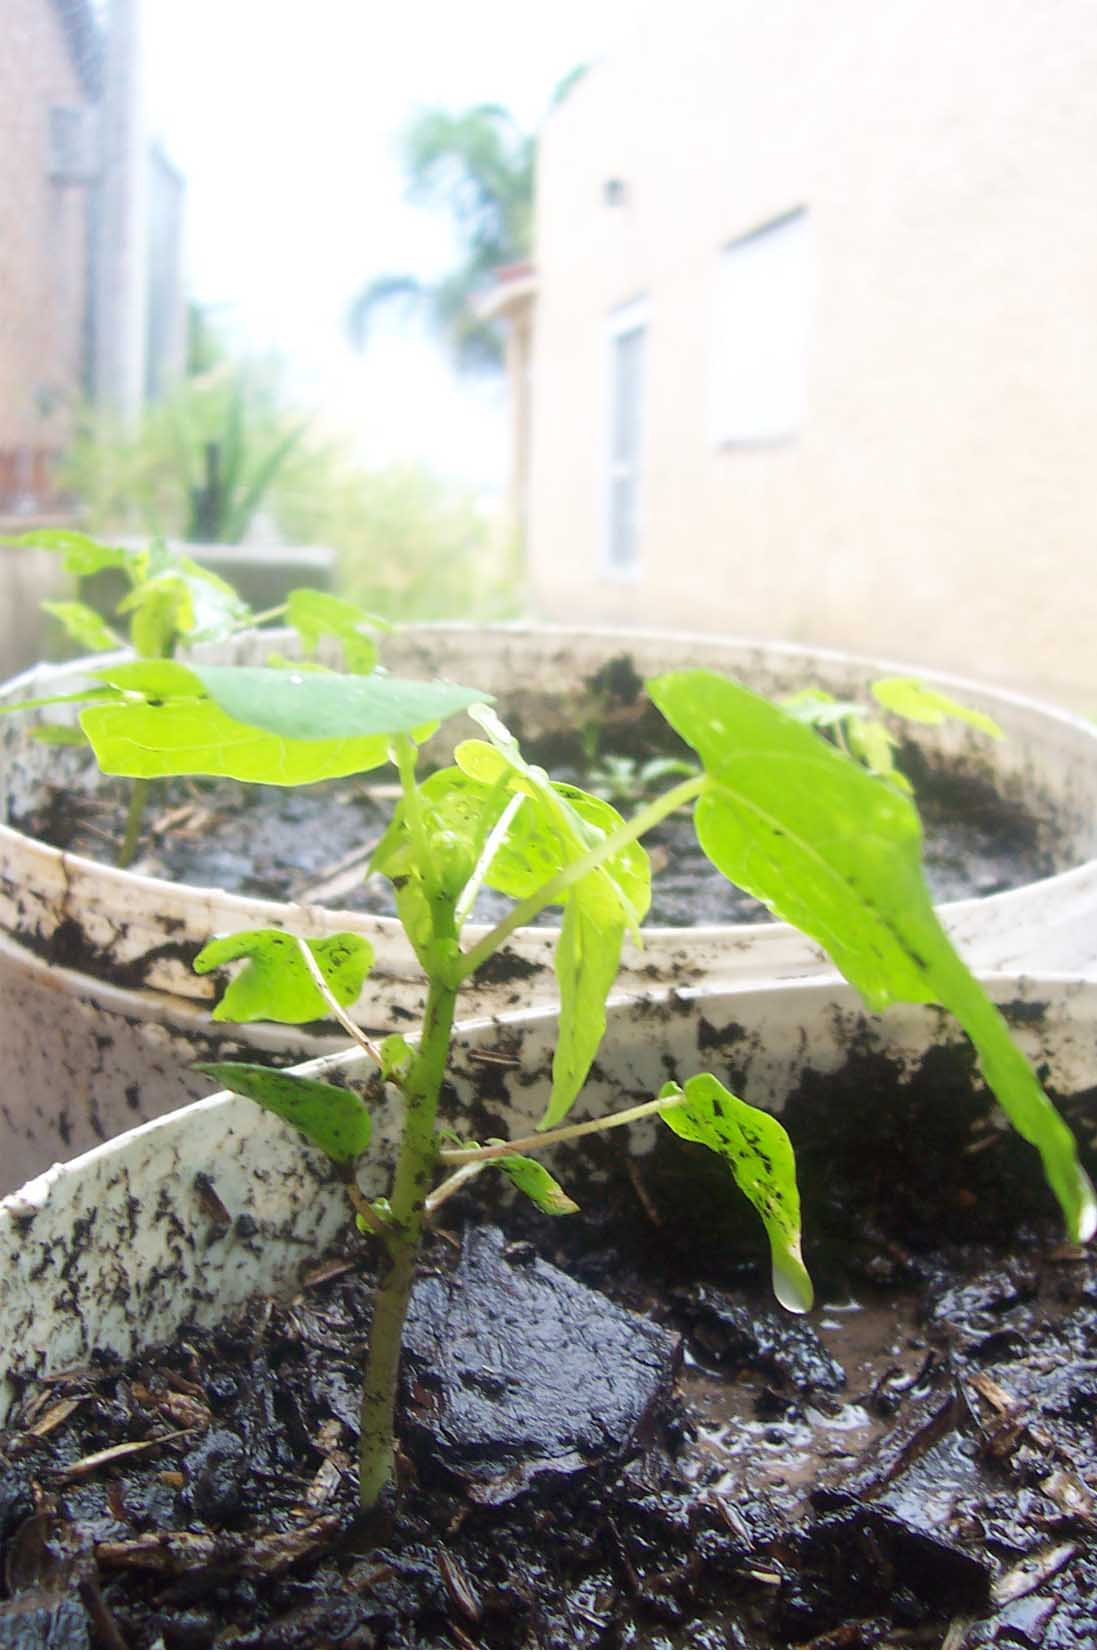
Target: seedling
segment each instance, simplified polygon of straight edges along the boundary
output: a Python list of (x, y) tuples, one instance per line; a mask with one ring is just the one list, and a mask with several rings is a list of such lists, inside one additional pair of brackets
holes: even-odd
[[(185, 772), (295, 785), (395, 764), (401, 797), (371, 865), (391, 879), (400, 919), (428, 982), (424, 1025), (414, 1043), (395, 1035), (375, 1044), (349, 1016), (373, 962), (368, 940), (353, 932), (306, 941), (269, 929), (212, 940), (195, 963), (200, 972), (242, 962), (214, 1013), (218, 1020), (303, 1022), (335, 1014), (402, 1100), (403, 1133), (388, 1198), (369, 1202), (358, 1188), (353, 1169), (370, 1142), (370, 1116), (363, 1099), (350, 1091), (246, 1063), (214, 1063), (202, 1069), (219, 1082), (283, 1117), (342, 1168), (355, 1217), (383, 1251), (364, 1387), (360, 1450), (361, 1500), (369, 1509), (393, 1480), (395, 1408), (401, 1337), (425, 1220), (451, 1193), (486, 1165), (499, 1169), (544, 1210), (564, 1214), (573, 1202), (533, 1155), (592, 1130), (609, 1130), (648, 1114), (719, 1154), (766, 1226), (777, 1296), (793, 1311), (809, 1307), (812, 1289), (801, 1256), (800, 1212), (791, 1145), (780, 1123), (734, 1096), (711, 1074), (696, 1075), (625, 1112), (578, 1124), (566, 1122), (598, 1050), (624, 937), (637, 934), (650, 900), (650, 867), (640, 839), (674, 811), (690, 807), (701, 847), (721, 872), (821, 943), (874, 1011), (897, 1001), (938, 1004), (951, 1011), (974, 1043), (984, 1077), (1017, 1130), (1037, 1148), (1073, 1240), (1088, 1240), (1097, 1224), (1097, 1206), (1073, 1140), (990, 1000), (959, 959), (935, 915), (921, 874), (921, 822), (909, 796), (826, 742), (794, 717), (727, 678), (705, 670), (673, 671), (646, 684), (653, 702), (701, 765), (626, 820), (608, 803), (529, 764), (482, 694), (455, 684), (142, 661), (101, 670), (99, 698), (80, 717), (103, 771), (146, 779)], [(555, 960), (561, 1014), (548, 1104), (536, 1135), (515, 1142), (451, 1143), (438, 1110), (460, 990), (536, 913), (553, 904), (564, 908)], [(444, 719), (468, 710), (483, 735), (458, 744), (453, 765), (419, 778), (418, 749)], [(462, 945), (462, 926), (483, 883), (513, 898), (512, 910), (474, 945)]]
[[(899, 743), (883, 721), (861, 702), (840, 700), (823, 689), (811, 687), (783, 699), (780, 704), (790, 715), (828, 735), (846, 754), (908, 794), (913, 791), (909, 780), (896, 765), (895, 756)], [(911, 722), (937, 726), (948, 720), (963, 722), (994, 738), (1002, 738), (1002, 730), (992, 717), (910, 677), (895, 676), (874, 681), (869, 690), (879, 706)]]
[[(808, 687), (777, 702), (789, 714), (819, 731), (868, 770), (910, 794), (912, 785), (895, 761), (900, 742), (874, 710), (857, 701), (841, 700), (822, 688)], [(588, 766), (586, 777), (594, 793), (619, 806), (634, 806), (653, 793), (664, 779), (696, 773), (696, 766), (681, 757), (657, 756), (642, 761), (632, 755), (601, 752), (602, 726), (590, 720), (579, 732)], [(894, 676), (870, 683), (870, 692), (879, 707), (908, 722), (937, 726), (948, 720), (962, 722), (993, 738), (1002, 739), (1002, 730), (992, 718), (910, 677)]]
[[(129, 648), (140, 660), (170, 660), (179, 646), (219, 641), (247, 628), (283, 617), (298, 631), (306, 657), (326, 635), (338, 639), (348, 671), (367, 674), (376, 666), (377, 650), (371, 632), (389, 629), (385, 621), (332, 594), (306, 588), (290, 591), (286, 603), (256, 616), (224, 579), (160, 541), (140, 549), (104, 545), (80, 533), (66, 530), (45, 530), (0, 539), (0, 545), (53, 551), (78, 582), (108, 569), (119, 570), (129, 588), (115, 611), (124, 622), (124, 631), (112, 627), (95, 608), (80, 600), (44, 601), (41, 608), (54, 617), (77, 645), (96, 653)], [(149, 781), (135, 780), (118, 865), (127, 868), (136, 850), (149, 793)], [(65, 723), (44, 722), (32, 731), (35, 737), (54, 744), (85, 743), (82, 732)], [(89, 698), (85, 693), (16, 702), (0, 709), (10, 712)]]

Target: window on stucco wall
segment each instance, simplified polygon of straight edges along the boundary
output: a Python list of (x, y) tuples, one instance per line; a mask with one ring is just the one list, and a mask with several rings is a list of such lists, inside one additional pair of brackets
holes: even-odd
[(618, 309), (610, 316), (608, 346), (609, 414), (607, 482), (603, 563), (606, 573), (626, 576), (637, 568), (638, 556), (641, 455), (648, 327), (647, 301), (640, 300)]
[(807, 209), (799, 208), (724, 246), (717, 271), (710, 369), (710, 426), (715, 446), (786, 440), (798, 433), (806, 418), (809, 350), (815, 283), (815, 263), (811, 221)]

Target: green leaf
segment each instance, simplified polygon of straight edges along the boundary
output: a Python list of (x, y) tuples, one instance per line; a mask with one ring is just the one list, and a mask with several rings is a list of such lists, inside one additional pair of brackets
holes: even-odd
[(605, 1032), (606, 1023), (605, 1004), (618, 972), (625, 929), (624, 920), (609, 907), (593, 873), (570, 889), (553, 963), (560, 991), (560, 1024), (553, 1058), (551, 1099), (538, 1128), (549, 1129), (565, 1118), (584, 1084)]
[(509, 1154), (491, 1162), (509, 1178), (518, 1190), (531, 1200), (537, 1208), (546, 1214), (556, 1216), (576, 1213), (580, 1208), (568, 1195), (542, 1164), (528, 1156)]
[(62, 555), (66, 571), (83, 578), (109, 567), (132, 568), (136, 553), (117, 547), (105, 546), (84, 534), (69, 530), (38, 530), (15, 536), (0, 537), (0, 544), (16, 547), (40, 549)]
[(873, 773), (886, 779), (909, 795), (913, 790), (910, 783), (896, 766), (894, 760), (895, 742), (882, 722), (877, 719), (851, 715), (846, 726), (846, 738), (850, 754), (861, 762)]
[(42, 610), (59, 620), (68, 636), (80, 646), (97, 653), (106, 652), (124, 646), (124, 641), (102, 618), (95, 609), (84, 603), (75, 601), (43, 601), (40, 605)]
[(370, 1116), (364, 1102), (352, 1091), (288, 1072), (249, 1063), (227, 1061), (197, 1064), (196, 1070), (208, 1075), (223, 1088), (250, 1099), (294, 1126), (305, 1138), (339, 1164), (356, 1160), (368, 1147), (372, 1129)]
[(239, 626), (250, 619), (250, 610), (231, 585), (218, 575), (187, 556), (178, 556), (175, 563), (177, 575), (186, 584), (190, 605), (190, 626), (186, 634), (190, 642), (219, 640), (228, 636)]
[(157, 658), (169, 655), (177, 638), (191, 630), (193, 625), (193, 607), (187, 583), (177, 575), (169, 574), (139, 584), (119, 605), (118, 612), (131, 614), (130, 631), (133, 646), (137, 653), (148, 658)]
[(379, 1049), (381, 1057), (381, 1075), (384, 1080), (400, 1083), (406, 1078), (414, 1058), (414, 1050), (402, 1035), (394, 1033), (386, 1036), (381, 1042)]
[(670, 1129), (684, 1139), (700, 1143), (724, 1159), (737, 1184), (761, 1217), (770, 1244), (774, 1293), (783, 1306), (793, 1312), (806, 1312), (812, 1307), (813, 1288), (802, 1258), (800, 1205), (792, 1145), (782, 1125), (770, 1115), (743, 1102), (708, 1073), (690, 1078), (679, 1093), (676, 1086), (667, 1086), (663, 1094), (682, 1093), (686, 1100), (659, 1109), (660, 1116)]
[[(231, 982), (212, 1016), (217, 1021), (246, 1022), (261, 1020), (298, 1024), (326, 1017), (330, 1012), (303, 959), (297, 939), (282, 930), (266, 929), (239, 932), (215, 939), (202, 949), (192, 966), (200, 975), (240, 959), (249, 960)], [(348, 932), (304, 942), (315, 959), (334, 998), (344, 1008), (356, 1002), (373, 962), (373, 948), (363, 936)]]
[(483, 692), (448, 683), (405, 680), (378, 673), (367, 677), (330, 673), (299, 673), (255, 667), (196, 666), (194, 670), (213, 699), (232, 717), (251, 726), (294, 739), (321, 741), (373, 735), (420, 735), (423, 731), (485, 699)]
[(818, 739), (811, 730), (734, 682), (707, 671), (671, 673), (646, 685), (652, 700), (701, 757), (710, 783), (696, 805), (695, 824), (702, 849), (724, 874), (819, 942), (873, 1010), (897, 1001), (939, 1004), (954, 1015), (974, 1043), (985, 1078), (1013, 1124), (1038, 1150), (1073, 1237), (1089, 1237), (1097, 1226), (1097, 1203), (1071, 1136), (1011, 1039), (1001, 1016), (958, 957), (934, 912), (921, 870), (921, 825), (911, 799)]
[[(605, 1001), (618, 972), (622, 943), (628, 927), (636, 931), (650, 904), (650, 861), (641, 846), (633, 842), (574, 884), (563, 895), (565, 911), (554, 963), (562, 1001), (550, 1101), (539, 1128), (549, 1128), (566, 1116), (586, 1078), (605, 1031)], [(484, 882), (517, 900), (526, 898), (624, 824), (611, 804), (574, 786), (550, 783), (543, 770), (525, 762), (513, 737), (490, 711), (477, 707), (472, 714), (491, 736), (491, 744), (474, 740), (461, 743), (454, 754), (463, 771), (482, 785), (494, 785), (509, 772), (512, 788), (526, 795), (487, 871)]]
[(81, 723), (104, 773), (149, 778), (173, 775), (222, 775), (242, 781), (292, 786), (364, 772), (388, 762), (389, 740), (383, 736), (328, 740), (290, 740), (233, 719), (209, 699), (177, 699), (162, 705), (132, 703), (90, 708), (81, 715)]
[(298, 632), (306, 650), (313, 651), (324, 636), (332, 636), (341, 642), (348, 671), (364, 674), (373, 670), (377, 657), (377, 646), (368, 632), (380, 629), (390, 630), (389, 624), (344, 598), (309, 588), (291, 590), (287, 599), (287, 620)]
[(190, 668), (175, 660), (155, 658), (142, 658), (121, 661), (95, 671), (95, 677), (116, 689), (145, 696), (148, 700), (156, 702), (174, 699), (191, 699), (203, 697), (202, 684)]
[(967, 706), (913, 678), (896, 676), (877, 680), (872, 685), (872, 694), (883, 707), (911, 721), (929, 725), (939, 725), (949, 719), (963, 722), (995, 738), (1003, 738), (1003, 730), (989, 715)]
[(695, 824), (703, 850), (723, 874), (821, 943), (874, 1009), (898, 999), (932, 1001), (932, 992), (902, 930), (909, 922), (915, 925), (914, 951), (920, 958), (921, 929), (933, 921), (921, 874), (922, 828), (913, 804), (764, 699), (713, 672), (691, 671), (670, 674), (648, 684), (649, 694), (674, 728), (699, 752), (710, 784), (696, 805)]
[(39, 724), (28, 731), (31, 738), (43, 744), (62, 746), (84, 746), (88, 743), (80, 729), (67, 724)]
[(849, 717), (863, 714), (865, 708), (857, 702), (838, 700), (827, 691), (816, 688), (808, 688), (782, 698), (777, 702), (781, 708), (800, 721), (817, 728), (825, 728), (844, 721)]
[[(418, 787), (424, 839), (437, 890), (455, 905), (476, 866), (481, 848), (506, 802), (505, 794), (473, 781), (456, 768), (447, 768), (427, 777)], [(370, 860), (369, 873), (380, 872), (393, 883), (398, 915), (418, 957), (428, 971), (435, 967), (433, 955), (434, 923), (427, 887), (427, 868), (421, 865), (416, 836), (409, 828), (406, 805), (402, 799)]]

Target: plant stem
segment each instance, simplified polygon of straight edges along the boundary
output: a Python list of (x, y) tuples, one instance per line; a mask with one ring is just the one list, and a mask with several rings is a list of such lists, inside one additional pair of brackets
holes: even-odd
[(288, 607), (288, 603), (283, 603), (260, 612), (249, 616), (247, 620), (233, 627), (230, 635), (234, 636), (248, 630), (262, 625), (271, 620), (279, 618), (286, 614)]
[(298, 936), (298, 948), (316, 986), (331, 1013), (356, 1044), (383, 1070), (384, 1064), (379, 1048), (348, 1014), (333, 995), (311, 950), (305, 941)]
[(390, 754), (398, 769), (403, 793), (406, 819), (423, 883), (429, 894), (437, 882), (424, 815), (422, 799), (415, 780), (416, 748), (408, 736), (397, 736), (392, 743)]
[(485, 876), (498, 849), (507, 835), (510, 825), (524, 800), (524, 794), (518, 792), (510, 800), (487, 837), (472, 873), (458, 900), (455, 915), (456, 929), (460, 931), (477, 898)]
[(146, 778), (136, 778), (133, 783), (131, 791), (123, 843), (116, 863), (120, 869), (125, 869), (130, 865), (134, 857), (140, 836), (143, 818), (150, 791), (150, 781)]
[(389, 1258), (376, 1291), (361, 1411), (360, 1456), (360, 1496), (363, 1512), (368, 1512), (395, 1477), (395, 1412), (402, 1336), (423, 1229), (426, 1203), (437, 1159), (435, 1128), (438, 1101), (447, 1062), (456, 1001), (456, 988), (435, 978), (430, 983), (421, 1041), (405, 1086), (406, 1116), (391, 1198), (392, 1223), (383, 1235)]
[(558, 873), (518, 905), (473, 948), (463, 955), (457, 980), (465, 980), (497, 951), (515, 929), (527, 923), (545, 906), (557, 900), (573, 885), (650, 830), (663, 819), (700, 794), (709, 783), (706, 774), (692, 776), (641, 809), (628, 821)]
[(654, 1114), (669, 1106), (676, 1106), (686, 1102), (685, 1094), (681, 1094), (653, 1100), (599, 1119), (570, 1125), (511, 1141), (467, 1149), (441, 1149), (437, 1157), (445, 1164), (465, 1167), (486, 1162), (515, 1153), (523, 1153), (638, 1121)]
[(462, 1187), (481, 1173), (487, 1166), (486, 1161), (464, 1165), (445, 1180), (429, 1195), (425, 1203), (426, 1214), (432, 1217), (439, 1207)]

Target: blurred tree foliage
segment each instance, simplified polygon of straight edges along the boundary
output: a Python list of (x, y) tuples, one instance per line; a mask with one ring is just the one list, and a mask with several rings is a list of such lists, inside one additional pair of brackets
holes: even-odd
[[(350, 335), (359, 348), (364, 347), (377, 309), (395, 303), (424, 315), (452, 353), (460, 371), (499, 371), (503, 362), (502, 333), (496, 324), (482, 320), (475, 310), (476, 295), (490, 287), (496, 268), (529, 259), (533, 251), (536, 135), (522, 131), (505, 106), (487, 102), (458, 113), (432, 108), (420, 113), (404, 133), (402, 147), (409, 199), (446, 210), (453, 220), (462, 254), (459, 265), (435, 282), (404, 273), (385, 273), (373, 278), (352, 301), (348, 318)], [(549, 103), (552, 109), (563, 103), (588, 70), (582, 63), (558, 81)]]
[(403, 464), (372, 470), (362, 465), (345, 442), (307, 442), (287, 465), (272, 492), (272, 508), (289, 543), (329, 545), (338, 553), (338, 586), (346, 595), (393, 620), (506, 617), (518, 612), (517, 548), (510, 541), (503, 514), (485, 509), (469, 492), (443, 480), (421, 465)]

